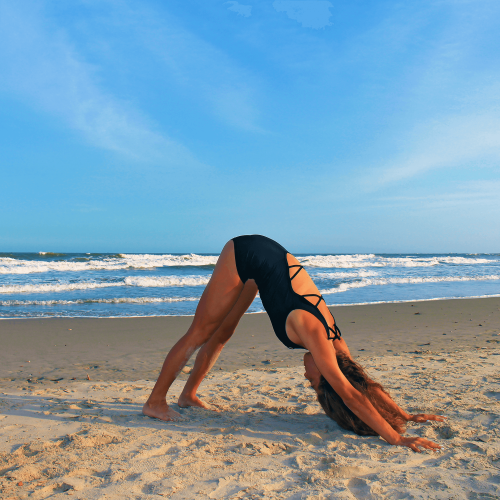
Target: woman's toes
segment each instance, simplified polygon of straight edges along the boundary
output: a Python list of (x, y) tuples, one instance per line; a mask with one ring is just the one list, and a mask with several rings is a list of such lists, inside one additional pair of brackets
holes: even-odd
[(205, 403), (196, 396), (192, 397), (189, 397), (181, 395), (179, 398), (178, 403), (179, 407), (198, 407), (206, 409), (212, 409), (209, 405)]
[(181, 419), (182, 415), (169, 407), (166, 403), (159, 404), (157, 405), (153, 405), (147, 402), (143, 407), (142, 411), (144, 415), (148, 416), (152, 418), (156, 418), (165, 421), (176, 421)]

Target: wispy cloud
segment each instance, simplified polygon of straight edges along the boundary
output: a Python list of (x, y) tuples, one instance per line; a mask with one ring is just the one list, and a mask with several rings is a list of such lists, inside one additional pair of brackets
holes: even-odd
[(127, 28), (129, 36), (134, 36), (137, 42), (159, 57), (178, 86), (188, 91), (194, 101), (202, 104), (220, 119), (232, 126), (253, 132), (265, 132), (258, 124), (260, 113), (257, 105), (260, 83), (254, 74), (230, 58), (225, 52), (186, 29), (179, 20), (172, 17), (167, 11), (157, 9), (141, 4), (122, 3), (114, 10), (115, 22)]
[[(413, 32), (411, 39), (387, 34), (387, 42), (392, 40), (394, 49), (402, 54), (401, 63), (402, 71), (385, 85), (393, 94), (393, 107), (397, 102), (399, 116), (403, 117), (400, 128), (390, 130), (391, 137), (385, 136), (386, 159), (373, 166), (367, 176), (367, 184), (373, 189), (415, 178), (435, 170), (447, 168), (496, 167), (500, 161), (500, 87), (498, 83), (500, 76), (495, 58), (487, 58), (488, 50), (496, 51), (488, 36), (489, 30), (493, 29), (494, 19), (492, 9), (498, 11), (493, 2), (487, 0), (483, 2), (436, 2), (411, 16), (411, 11), (403, 9), (405, 21), (411, 29), (403, 30), (407, 34)], [(428, 30), (430, 19), (441, 13), (443, 17), (442, 27), (434, 33), (427, 34), (425, 42), (413, 58), (408, 57), (414, 39), (422, 38), (422, 30)], [(374, 40), (383, 39), (380, 29), (373, 29)], [(416, 19), (413, 24), (407, 22), (410, 17)]]
[(330, 9), (333, 5), (329, 1), (323, 0), (274, 0), (273, 6), (277, 12), (285, 12), (289, 18), (297, 21), (304, 27), (316, 29), (320, 29), (333, 24), (330, 21), (331, 14)]
[(0, 6), (0, 61), (1, 65), (0, 88), (16, 95), (21, 100), (61, 118), (72, 128), (82, 133), (89, 142), (97, 147), (116, 152), (127, 157), (163, 165), (191, 167), (200, 165), (188, 149), (181, 144), (157, 131), (152, 123), (128, 102), (118, 99), (99, 85), (99, 68), (89, 65), (76, 50), (65, 32), (46, 19), (40, 5), (32, 2), (14, 3), (2, 2)]
[(448, 209), (472, 210), (488, 209), (484, 212), (484, 216), (492, 214), (492, 210), (496, 210), (500, 209), (500, 198), (498, 194), (500, 191), (500, 180), (474, 180), (476, 181), (456, 182), (444, 189), (439, 193), (424, 193), (418, 196), (410, 195), (407, 196), (403, 195), (382, 197), (377, 200), (378, 206), (398, 208), (406, 208), (411, 207), (413, 211), (420, 211)]
[(440, 120), (434, 120), (417, 126), (411, 133), (407, 133), (406, 141), (400, 137), (399, 141), (406, 142), (402, 147), (404, 151), (399, 157), (391, 160), (391, 162), (376, 169), (374, 180), (370, 174), (370, 184), (376, 187), (409, 179), (435, 169), (455, 167), (477, 167), (498, 165), (500, 161), (500, 117), (490, 114), (448, 116)]
[(239, 3), (239, 2), (232, 0), (234, 1), (227, 1), (226, 4), (229, 4), (228, 10), (235, 12), (240, 15), (244, 17), (249, 17), (251, 16), (252, 6), (250, 5), (245, 5)]

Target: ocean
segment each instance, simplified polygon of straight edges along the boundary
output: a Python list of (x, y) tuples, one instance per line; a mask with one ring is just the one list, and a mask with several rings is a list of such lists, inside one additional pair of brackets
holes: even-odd
[[(0, 318), (73, 317), (115, 317), (192, 315), (205, 286), (209, 280), (218, 256), (214, 254), (160, 254), (62, 253), (41, 252), (37, 253), (0, 253)], [(500, 296), (500, 254), (296, 254), (318, 287), (328, 305), (413, 301), (434, 299)], [(247, 312), (263, 312), (262, 304), (258, 296)]]

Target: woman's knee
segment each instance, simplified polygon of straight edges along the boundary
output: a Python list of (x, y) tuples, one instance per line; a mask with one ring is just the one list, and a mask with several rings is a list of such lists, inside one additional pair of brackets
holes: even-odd
[(205, 343), (214, 335), (218, 328), (219, 324), (215, 322), (208, 322), (204, 321), (203, 324), (194, 321), (188, 333), (193, 340), (194, 340), (196, 344), (201, 345)]
[(212, 337), (214, 342), (223, 346), (227, 343), (234, 333), (237, 325), (230, 325), (222, 324), (217, 330)]

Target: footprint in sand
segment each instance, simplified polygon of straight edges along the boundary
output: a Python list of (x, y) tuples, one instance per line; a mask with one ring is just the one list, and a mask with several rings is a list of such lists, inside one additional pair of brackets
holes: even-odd
[(488, 391), (483, 394), (488, 397), (493, 399), (500, 400), (500, 392), (496, 391)]
[(359, 476), (362, 476), (368, 474), (372, 474), (376, 472), (375, 470), (367, 467), (359, 466), (332, 466), (331, 471), (333, 475), (337, 478), (349, 479), (354, 478), (355, 481), (359, 480)]
[(451, 439), (457, 435), (457, 430), (452, 428), (451, 426), (445, 425), (446, 426), (437, 427), (436, 430), (439, 437), (439, 438), (444, 439)]
[(363, 479), (359, 478), (353, 478), (346, 484), (349, 490), (354, 497), (358, 499), (369, 500), (375, 497), (371, 494), (371, 489), (367, 482)]

